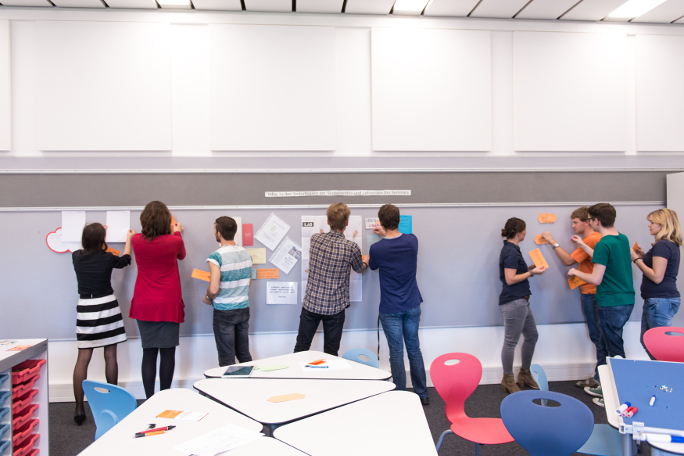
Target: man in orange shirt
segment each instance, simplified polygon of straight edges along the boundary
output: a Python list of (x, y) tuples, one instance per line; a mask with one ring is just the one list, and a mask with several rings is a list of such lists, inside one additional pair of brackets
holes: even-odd
[[(590, 338), (596, 348), (596, 366), (594, 376), (584, 380), (576, 382), (576, 386), (582, 388), (597, 388), (599, 385), (598, 366), (606, 364), (606, 358), (607, 350), (599, 328), (598, 317), (598, 309), (596, 301), (596, 286), (583, 281), (580, 286), (582, 306)], [(572, 266), (577, 263), (580, 271), (591, 274), (593, 270), (592, 260), (585, 251), (578, 247), (569, 255), (554, 239), (550, 232), (543, 232), (542, 237), (551, 244), (557, 255), (565, 265)], [(572, 227), (575, 233), (583, 238), (584, 243), (593, 249), (601, 238), (600, 234), (592, 229), (588, 221), (589, 216), (587, 207), (582, 207), (575, 210), (571, 215)]]

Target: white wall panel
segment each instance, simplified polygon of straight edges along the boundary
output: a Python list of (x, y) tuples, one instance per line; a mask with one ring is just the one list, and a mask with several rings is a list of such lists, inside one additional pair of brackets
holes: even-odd
[(346, 13), (355, 14), (389, 14), (396, 0), (347, 0), (345, 11)]
[(238, 11), (242, 11), (242, 6), (240, 0), (193, 0), (193, 4), (197, 10), (219, 10)]
[(631, 22), (642, 22), (665, 23), (670, 23), (684, 16), (684, 0), (667, 0), (667, 1), (648, 12), (632, 20)]
[(332, 150), (336, 149), (335, 94), (335, 29), (326, 27), (253, 26), (249, 25), (210, 25), (210, 88), (211, 136), (210, 145), (212, 150), (285, 150), (289, 151)]
[(525, 7), (526, 8), (515, 17), (518, 19), (544, 19), (555, 20), (567, 11), (579, 1), (577, 0), (534, 0)]
[(491, 149), (491, 39), (489, 31), (468, 31), (413, 29), (374, 29), (372, 31), (372, 99), (373, 149), (387, 151), (487, 151)]
[(169, 24), (158, 23), (39, 21), (37, 29), (38, 55), (36, 82), (37, 146), (39, 150), (71, 151), (76, 150), (133, 150), (171, 150), (171, 116)]
[(626, 36), (572, 33), (514, 32), (514, 93), (515, 151), (570, 151), (593, 152), (626, 151), (627, 123)]
[(638, 151), (672, 152), (673, 151), (684, 152), (684, 57), (684, 36), (638, 35), (636, 39), (636, 64), (637, 147)]
[(424, 15), (427, 16), (457, 16), (464, 17), (468, 15), (478, 3), (480, 0), (433, 0), (426, 9)]
[(304, 13), (341, 13), (343, 4), (343, 0), (297, 0), (296, 5), (296, 11)]
[(11, 150), (11, 59), (10, 36), (10, 24), (8, 20), (0, 20), (0, 150)]

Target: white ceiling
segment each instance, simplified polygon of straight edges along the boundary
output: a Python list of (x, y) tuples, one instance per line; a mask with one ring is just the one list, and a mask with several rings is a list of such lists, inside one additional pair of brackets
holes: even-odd
[[(489, 18), (532, 20), (592, 21), (613, 20), (607, 18), (608, 14), (628, 0), (431, 0), (423, 12), (425, 16)], [(300, 13), (317, 13), (340, 14), (345, 4), (345, 14), (358, 14), (385, 15), (390, 13), (396, 0), (345, 0), (330, 0), (296, 0), (296, 11)], [(684, 0), (665, 0), (667, 1), (640, 17), (631, 19), (631, 22), (650, 23), (671, 23), (684, 24)], [(103, 8), (107, 6), (111, 8), (157, 8), (156, 0), (51, 0), (56, 7)], [(243, 0), (246, 10), (256, 12), (292, 12), (292, 0)], [(196, 10), (206, 10), (242, 11), (242, 2), (238, 0), (191, 0)], [(8, 6), (53, 7), (48, 0), (0, 0), (1, 5)]]

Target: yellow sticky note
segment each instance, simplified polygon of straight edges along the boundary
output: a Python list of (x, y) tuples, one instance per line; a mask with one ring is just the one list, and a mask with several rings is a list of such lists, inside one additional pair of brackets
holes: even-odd
[(193, 269), (193, 271), (191, 277), (197, 279), (205, 281), (210, 282), (210, 272), (197, 269)]
[(279, 277), (279, 269), (275, 268), (273, 269), (257, 269), (257, 279), (278, 279)]
[(533, 262), (537, 268), (544, 267), (548, 268), (548, 264), (544, 258), (539, 248), (538, 248), (529, 252), (530, 256), (531, 257)]
[(586, 283), (585, 281), (576, 276), (573, 276), (568, 278), (568, 282), (570, 286), (570, 288), (574, 290), (576, 288)]
[(106, 251), (107, 252), (109, 252), (116, 256), (118, 256), (120, 255), (120, 251), (115, 249), (111, 247), (108, 247)]
[(535, 236), (534, 241), (537, 245), (545, 244), (549, 244), (549, 242), (545, 240), (541, 234)]
[(555, 214), (551, 213), (543, 213), (538, 216), (538, 219), (539, 223), (555, 223), (557, 218)]
[(247, 248), (246, 250), (248, 251), (252, 258), (253, 265), (254, 264), (266, 264), (266, 249), (264, 248)]
[(306, 397), (304, 396), (306, 395), (299, 393), (294, 393), (290, 394), (282, 395), (278, 396), (274, 396), (267, 399), (270, 402), (274, 403), (278, 403), (296, 400), (300, 400)]

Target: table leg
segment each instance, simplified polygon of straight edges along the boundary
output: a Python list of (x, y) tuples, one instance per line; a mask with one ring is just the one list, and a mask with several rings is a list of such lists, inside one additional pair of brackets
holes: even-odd
[(622, 443), (623, 453), (622, 451), (623, 456), (632, 456), (632, 442), (633, 438), (631, 434), (623, 434), (621, 435), (622, 439)]

